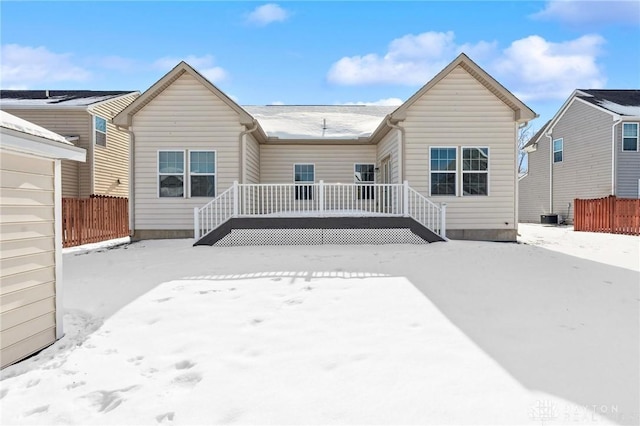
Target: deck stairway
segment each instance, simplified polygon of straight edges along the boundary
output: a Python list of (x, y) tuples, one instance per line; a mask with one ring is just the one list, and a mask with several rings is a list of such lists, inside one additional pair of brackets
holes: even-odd
[(313, 184), (240, 184), (236, 182), (228, 189), (203, 207), (194, 209), (194, 231), (195, 245), (301, 244), (336, 244), (352, 242), (382, 243), (387, 242), (427, 242), (446, 241), (446, 204), (435, 204), (409, 186), (407, 180), (402, 184), (357, 184), (325, 183), (321, 181)]

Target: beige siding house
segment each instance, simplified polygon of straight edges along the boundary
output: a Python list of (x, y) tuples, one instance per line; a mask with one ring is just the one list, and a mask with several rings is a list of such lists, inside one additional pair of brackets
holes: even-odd
[(129, 134), (115, 126), (110, 120), (138, 96), (140, 92), (130, 91), (89, 91), (1, 90), (0, 95), (0, 109), (62, 135), (75, 146), (85, 149), (87, 153), (87, 161), (83, 163), (68, 161), (62, 161), (62, 184), (64, 197), (87, 197), (91, 195), (104, 195), (128, 197), (129, 189)]
[[(441, 204), (446, 204), (446, 235), (451, 238), (515, 241), (517, 230), (516, 134), (518, 126), (535, 118), (536, 114), (466, 56), (462, 54), (399, 107), (367, 106), (240, 106), (183, 61), (114, 118), (113, 123), (132, 132), (133, 164), (130, 224), (136, 238), (189, 237), (194, 234), (194, 208), (222, 203), (232, 189), (236, 198), (233, 208), (242, 210), (245, 204), (261, 204), (261, 212), (282, 213), (282, 206), (307, 205), (326, 214), (325, 206), (334, 207), (333, 215), (357, 207), (361, 212), (385, 204), (375, 213), (418, 217), (424, 207), (444, 212)], [(201, 220), (219, 214), (211, 207)], [(367, 190), (355, 185), (374, 185)]]
[(0, 134), (2, 138), (0, 151), (0, 366), (5, 367), (47, 346), (62, 336), (62, 297), (63, 291), (61, 253), (62, 245), (61, 229), (62, 161), (85, 161), (85, 150), (72, 145), (61, 136), (5, 112), (0, 112)]
[(528, 153), (528, 173), (520, 179), (520, 220), (524, 222), (539, 222), (542, 215), (556, 215), (564, 222), (573, 223), (573, 203), (576, 198), (585, 199), (598, 198), (614, 195), (624, 198), (639, 198), (640, 176), (640, 90), (576, 90), (555, 115), (530, 141), (524, 148)]

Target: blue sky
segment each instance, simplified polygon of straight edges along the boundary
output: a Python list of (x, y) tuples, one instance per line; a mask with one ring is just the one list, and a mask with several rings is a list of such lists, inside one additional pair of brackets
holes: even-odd
[(399, 103), (409, 97), (462, 51), (542, 116), (532, 124), (536, 129), (552, 116), (574, 88), (640, 88), (640, 1), (606, 2), (565, 0), (561, 1), (339, 2), (149, 2), (1, 2), (1, 88), (6, 89), (52, 89), (145, 90), (183, 58), (242, 105), (286, 104)]

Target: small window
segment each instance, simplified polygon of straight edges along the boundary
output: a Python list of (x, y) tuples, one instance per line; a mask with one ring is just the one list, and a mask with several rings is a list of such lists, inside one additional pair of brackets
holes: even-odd
[(315, 166), (312, 164), (295, 164), (294, 169), (295, 199), (298, 200), (313, 200), (313, 184), (315, 181)]
[(457, 148), (430, 148), (430, 176), (431, 180), (430, 189), (431, 196), (442, 195), (456, 195), (457, 155)]
[(355, 164), (354, 169), (354, 182), (358, 185), (357, 190), (357, 199), (374, 199), (374, 189), (373, 184), (375, 180), (375, 164)]
[(475, 195), (484, 196), (488, 195), (488, 176), (489, 154), (488, 148), (462, 148), (462, 190), (463, 196), (470, 196)]
[(553, 141), (553, 162), (555, 163), (562, 162), (563, 160), (563, 139), (561, 138), (562, 139), (557, 139)]
[(215, 197), (215, 151), (190, 151), (190, 165), (189, 169), (190, 179), (190, 197)]
[(184, 197), (184, 159), (185, 153), (182, 151), (160, 151), (158, 157), (159, 191), (159, 197)]
[(623, 123), (623, 138), (622, 151), (638, 151), (639, 147), (639, 123)]
[(106, 120), (100, 117), (96, 116), (94, 118), (94, 126), (95, 130), (94, 139), (95, 145), (106, 147), (107, 139), (107, 124)]

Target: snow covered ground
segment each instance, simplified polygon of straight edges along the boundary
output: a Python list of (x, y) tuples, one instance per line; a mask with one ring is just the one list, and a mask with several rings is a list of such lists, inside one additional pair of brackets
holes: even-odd
[(255, 247), (191, 247), (191, 240), (146, 241), (90, 251), (75, 250), (64, 255), (67, 336), (38, 355), (1, 371), (1, 424), (523, 424), (638, 424), (640, 338), (638, 262), (638, 237), (571, 233), (566, 229), (528, 225), (521, 228), (522, 240), (536, 245), (453, 241), (428, 245)]

